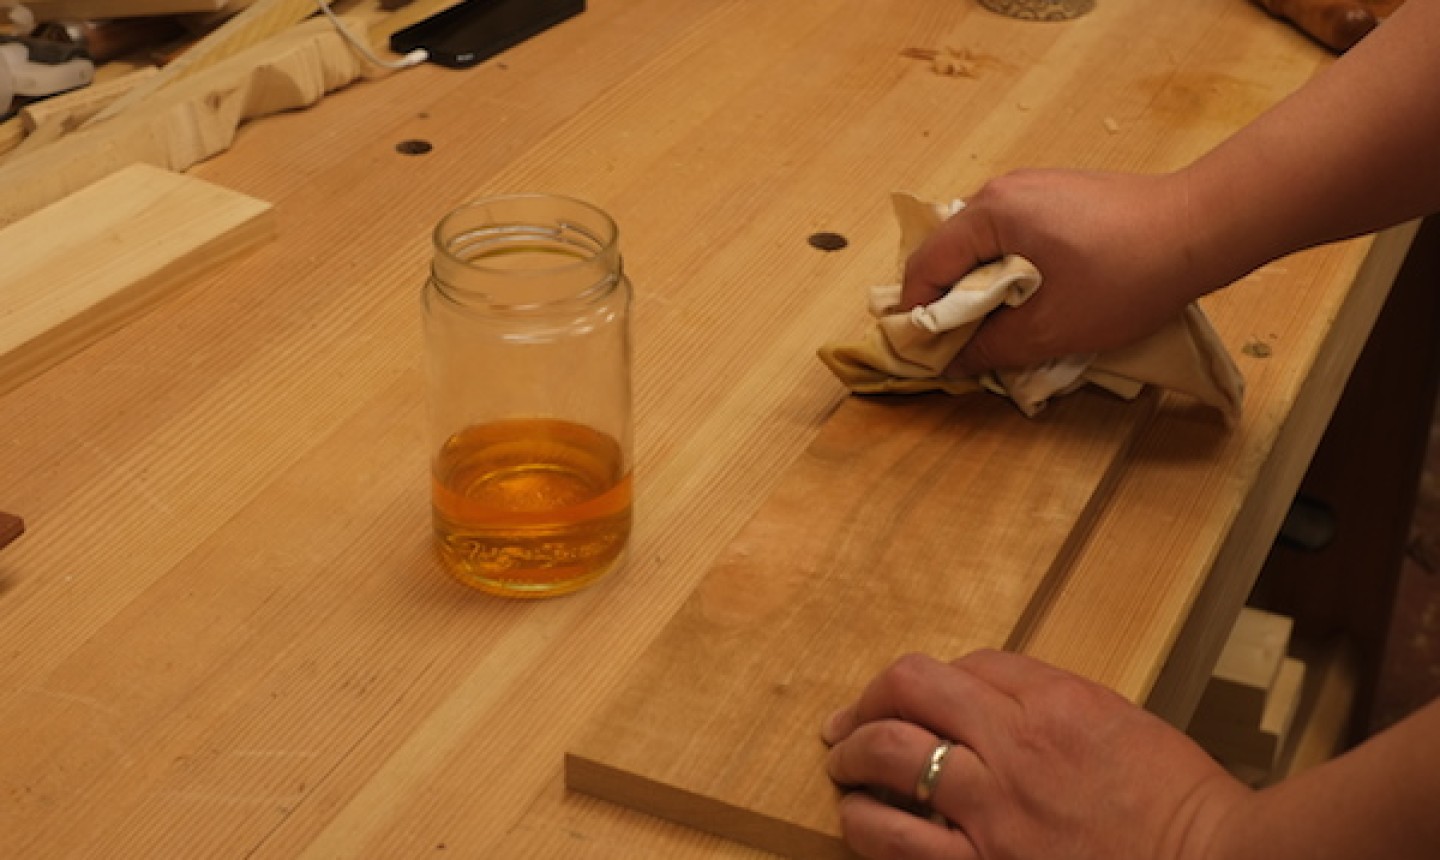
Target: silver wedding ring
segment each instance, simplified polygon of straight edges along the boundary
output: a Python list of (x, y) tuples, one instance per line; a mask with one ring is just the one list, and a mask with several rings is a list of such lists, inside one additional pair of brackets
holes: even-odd
[(948, 741), (942, 741), (931, 752), (925, 767), (917, 780), (914, 793), (917, 801), (922, 804), (928, 805), (932, 798), (941, 773), (944, 761), (952, 748), (952, 743)]

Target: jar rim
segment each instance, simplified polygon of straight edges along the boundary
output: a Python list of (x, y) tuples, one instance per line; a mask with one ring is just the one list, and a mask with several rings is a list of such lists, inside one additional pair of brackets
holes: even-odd
[[(437, 224), (432, 233), (432, 242), (436, 252), (455, 264), (472, 271), (509, 277), (524, 276), (550, 276), (588, 266), (612, 252), (618, 246), (619, 228), (614, 219), (598, 206), (573, 196), (544, 192), (529, 192), (485, 196), (468, 201), (450, 210)], [(488, 206), (539, 201), (552, 201), (577, 207), (597, 219), (602, 232), (594, 237), (599, 244), (584, 257), (558, 265), (530, 270), (515, 270), (485, 265), (456, 254), (446, 236), (446, 229), (465, 214)], [(556, 218), (555, 224), (563, 228), (568, 222)], [(588, 229), (584, 229), (587, 235), (592, 232)]]

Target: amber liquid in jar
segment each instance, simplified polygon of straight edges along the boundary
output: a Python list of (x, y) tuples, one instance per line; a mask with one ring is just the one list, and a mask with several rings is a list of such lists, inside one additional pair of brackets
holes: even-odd
[(552, 596), (576, 590), (612, 569), (627, 542), (632, 522), (632, 482), (620, 445), (613, 437), (578, 423), (539, 418), (505, 420), (468, 427), (446, 440), (433, 464), (433, 510), (439, 553), (450, 573), (462, 582), (485, 591), (513, 596)]

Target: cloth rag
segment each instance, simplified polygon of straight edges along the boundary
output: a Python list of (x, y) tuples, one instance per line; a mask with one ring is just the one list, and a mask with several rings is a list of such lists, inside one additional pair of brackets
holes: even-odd
[[(1063, 395), (1088, 383), (1097, 385), (1129, 400), (1137, 396), (1146, 384), (1187, 395), (1218, 410), (1231, 427), (1238, 420), (1243, 394), (1243, 378), (1202, 310), (1192, 302), (1171, 322), (1135, 344), (1098, 355), (1069, 356), (1019, 371), (1002, 371), (969, 378), (946, 376), (945, 370), (988, 314), (1003, 305), (1020, 306), (1042, 287), (1043, 277), (1034, 265), (1021, 256), (1011, 255), (973, 269), (936, 302), (901, 312), (901, 286), (887, 285), (870, 288), (869, 311), (877, 320), (860, 341), (828, 344), (819, 350), (819, 357), (850, 390), (859, 393), (910, 393), (939, 390), (959, 395), (985, 389), (1009, 397), (1025, 415), (1036, 415), (1050, 398)], [(898, 192), (891, 197), (901, 230), (900, 261), (904, 261), (944, 220), (965, 206), (959, 199), (948, 205), (928, 203)]]

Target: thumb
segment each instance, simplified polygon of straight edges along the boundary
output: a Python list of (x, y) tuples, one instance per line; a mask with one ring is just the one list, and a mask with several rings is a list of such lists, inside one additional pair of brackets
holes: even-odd
[(1033, 356), (1025, 349), (1023, 337), (1023, 318), (1017, 319), (1020, 310), (1002, 307), (987, 315), (970, 339), (946, 368), (945, 375), (959, 377), (974, 377), (991, 370), (1023, 368), (1043, 360)]

